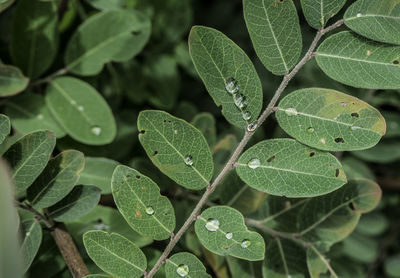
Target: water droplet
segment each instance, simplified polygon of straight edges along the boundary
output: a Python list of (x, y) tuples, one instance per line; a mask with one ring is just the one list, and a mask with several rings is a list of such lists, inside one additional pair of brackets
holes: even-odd
[(247, 121), (251, 119), (251, 113), (248, 111), (243, 111), (242, 115), (243, 119)]
[(360, 17), (363, 15), (361, 13), (356, 13), (358, 14), (355, 16)]
[(37, 117), (40, 121), (41, 120), (45, 118), (44, 117), (42, 114), (38, 114)]
[(247, 127), (247, 130), (250, 132), (254, 131), (254, 129), (255, 131), (257, 127), (257, 123), (255, 121), (254, 123), (250, 123)]
[(351, 126), (351, 130), (358, 130), (362, 128), (358, 126)]
[(228, 93), (233, 94), (239, 91), (239, 87), (237, 81), (233, 78), (231, 77), (225, 80), (225, 89), (226, 89)]
[(310, 127), (306, 130), (310, 133), (313, 133), (315, 129), (312, 127)]
[(298, 113), (296, 109), (294, 108), (289, 108), (285, 110), (285, 113), (289, 116), (296, 116)]
[(174, 130), (174, 134), (178, 134), (178, 130)]
[(78, 110), (80, 111), (84, 111), (84, 107), (82, 106), (78, 106)]
[(75, 100), (71, 100), (70, 102), (72, 105), (76, 105), (76, 101)]
[(151, 206), (147, 206), (149, 207), (146, 207), (146, 213), (149, 215), (153, 215), (154, 214), (154, 210)]
[(255, 158), (251, 159), (248, 163), (248, 167), (252, 169), (256, 169), (260, 167), (261, 165), (261, 163), (259, 159), (258, 158)]
[(248, 103), (246, 97), (239, 93), (235, 94), (234, 93), (233, 99), (235, 104), (238, 108), (242, 109), (246, 108)]
[(213, 218), (209, 218), (211, 219), (208, 219), (205, 225), (206, 229), (209, 231), (214, 232), (218, 230), (220, 224), (218, 220)]
[(225, 237), (230, 240), (231, 238), (232, 240), (233, 234), (232, 232), (227, 232), (229, 233), (226, 233)]
[(323, 138), (321, 138), (320, 141), (322, 144), (326, 144), (326, 140)]
[(246, 239), (242, 241), (241, 246), (243, 248), (248, 248), (251, 244), (250, 240)]
[(97, 136), (98, 136), (100, 135), (102, 131), (100, 127), (98, 126), (93, 126), (91, 129), (91, 133)]
[(189, 166), (192, 166), (194, 162), (193, 161), (193, 157), (190, 155), (186, 155), (184, 159), (185, 164)]
[(177, 267), (176, 271), (177, 273), (180, 277), (184, 277), (188, 275), (189, 273), (189, 267), (185, 264), (181, 264)]

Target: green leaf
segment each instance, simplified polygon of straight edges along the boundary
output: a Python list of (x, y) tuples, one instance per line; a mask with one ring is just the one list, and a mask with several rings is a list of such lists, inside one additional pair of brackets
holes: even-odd
[(11, 126), (10, 125), (10, 121), (8, 117), (6, 115), (0, 114), (0, 144), (3, 143), (3, 142), (10, 133)]
[(71, 137), (79, 142), (91, 145), (103, 145), (112, 142), (116, 135), (116, 124), (111, 110), (107, 103), (99, 93), (89, 84), (78, 79), (69, 77), (62, 77), (54, 80), (48, 86), (45, 99), (49, 109), (53, 115), (63, 128)]
[(378, 236), (383, 234), (388, 228), (390, 224), (387, 216), (381, 213), (377, 212), (371, 212), (373, 213), (363, 214), (357, 226), (357, 227), (356, 231), (361, 234), (368, 236)]
[(85, 185), (79, 185), (74, 188), (67, 196), (60, 201), (54, 205), (48, 208), (48, 212), (50, 217), (55, 220), (59, 222), (63, 222), (72, 220), (80, 217), (90, 212), (98, 203), (100, 199), (101, 194), (101, 190), (95, 186)]
[(101, 194), (111, 194), (111, 181), (112, 175), (115, 169), (119, 164), (118, 162), (110, 159), (104, 158), (89, 157), (85, 157), (85, 169), (81, 172), (78, 184), (90, 185), (94, 185), (101, 189)]
[(22, 255), (24, 263), (23, 269), (25, 273), (32, 263), (39, 249), (42, 239), (42, 228), (39, 222), (35, 218), (30, 220), (26, 220), (21, 223), (21, 233), (23, 237), (23, 241), (22, 242), (20, 251)]
[(114, 277), (106, 274), (92, 274), (90, 275), (84, 276), (84, 278), (112, 278)]
[(388, 112), (384, 111), (383, 114), (384, 117), (387, 124), (387, 131), (385, 135), (385, 138), (392, 137), (400, 137), (400, 113), (392, 112)]
[[(328, 271), (327, 263), (328, 264), (324, 256), (323, 256), (317, 251), (316, 253), (315, 247), (313, 248), (308, 248), (306, 252), (307, 252), (307, 265), (309, 273), (311, 278), (317, 278), (324, 277), (324, 275), (322, 275)], [(332, 276), (327, 276), (330, 277)]]
[(376, 41), (400, 45), (400, 35), (398, 31), (400, 28), (400, 0), (389, 0), (385, 1), (375, 0), (359, 0), (352, 4), (346, 11), (344, 18), (346, 25), (355, 32), (363, 36)]
[(287, 96), (279, 103), (276, 115), (279, 125), (291, 136), (302, 143), (318, 149), (330, 151), (345, 151), (366, 149), (372, 147), (377, 144), (386, 131), (386, 123), (380, 112), (365, 102), (354, 97), (334, 90), (315, 88), (309, 88), (295, 91)]
[(87, 0), (85, 1), (93, 7), (100, 10), (114, 10), (124, 8), (125, 0)]
[(206, 141), (201, 132), (185, 121), (177, 118), (163, 111), (147, 110), (140, 113), (138, 119), (139, 139), (149, 157), (156, 166), (165, 174), (179, 184), (189, 189), (193, 189), (197, 190), (205, 187), (211, 179), (213, 174), (213, 163), (211, 153)]
[(142, 251), (133, 243), (124, 237), (114, 233), (109, 234), (109, 233), (101, 231), (91, 231), (84, 234), (83, 239), (86, 250), (90, 258), (104, 271), (114, 276), (121, 278), (128, 278), (141, 277), (146, 269), (147, 263), (146, 258)]
[(19, 68), (13, 66), (0, 64), (0, 97), (4, 97), (14, 95), (19, 93), (25, 90), (30, 80), (22, 74)]
[(202, 113), (198, 114), (193, 118), (192, 123), (197, 129), (199, 129), (206, 139), (209, 146), (211, 148), (215, 145), (217, 140), (216, 129), (216, 125), (215, 120), (212, 114), (210, 113), (204, 112), (206, 113)]
[(400, 159), (400, 141), (396, 138), (390, 140), (384, 140), (379, 144), (372, 148), (367, 150), (353, 152), (354, 155), (359, 158), (369, 162), (382, 163), (388, 163), (396, 161)]
[(217, 206), (206, 209), (198, 218), (195, 223), (195, 232), (203, 246), (212, 252), (222, 256), (230, 255), (231, 256), (251, 261), (264, 260), (265, 246), (263, 238), (257, 233), (248, 230), (244, 223), (244, 219), (240, 212), (227, 206)]
[(361, 161), (353, 157), (346, 157), (340, 161), (342, 165), (348, 180), (359, 178), (364, 178), (372, 180), (376, 180), (376, 179), (373, 173), (369, 168), (368, 165)]
[(354, 232), (347, 238), (343, 241), (343, 245), (342, 249), (343, 255), (352, 259), (357, 262), (369, 264), (373, 263), (378, 258), (379, 254), (379, 241), (373, 238), (364, 236)]
[(123, 62), (131, 59), (141, 51), (149, 39), (151, 26), (149, 19), (142, 13), (132, 10), (113, 10), (98, 13), (85, 21), (76, 31), (68, 43), (65, 56), (65, 61), (67, 69), (76, 74), (83, 75), (94, 75), (98, 74), (106, 63), (111, 62)]
[(13, 128), (24, 134), (25, 134), (42, 129), (52, 130), (55, 133), (57, 138), (65, 136), (65, 133), (60, 126), (55, 120), (51, 113), (46, 105), (44, 97), (38, 94), (34, 94), (30, 92), (31, 93), (24, 94), (11, 99), (6, 103), (5, 113), (10, 117)]
[(168, 259), (165, 267), (166, 269), (166, 278), (186, 277), (195, 278), (212, 278), (208, 273), (207, 275), (206, 269), (198, 258), (194, 255), (190, 253), (186, 252), (180, 252), (182, 253), (177, 253), (172, 256)]
[(0, 4), (0, 13), (2, 12), (15, 2), (15, 0), (3, 0)]
[(29, 77), (34, 78), (38, 77), (48, 69), (54, 60), (57, 50), (58, 39), (57, 28), (57, 3), (51, 2), (24, 0), (18, 2), (14, 16), (11, 40), (11, 55), (15, 64)]
[[(217, 105), (222, 107), (222, 113), (229, 122), (234, 125), (240, 127), (245, 127), (249, 122), (253, 122), (257, 119), (262, 107), (262, 89), (260, 80), (252, 62), (240, 47), (222, 33), (214, 29), (201, 26), (196, 26), (191, 29), (189, 37), (189, 49), (192, 60), (197, 71), (204, 83), (207, 90)], [(245, 98), (243, 102), (236, 101), (245, 107), (239, 108), (234, 102), (234, 97), (239, 101), (241, 96)], [(232, 94), (227, 91), (228, 86), (231, 92), (237, 92)], [(251, 114), (245, 116), (245, 111)], [(247, 101), (247, 106), (243, 104)]]
[(327, 39), (318, 47), (316, 54), (317, 63), (326, 74), (333, 79), (344, 84), (359, 88), (380, 89), (396, 89), (400, 88), (400, 46), (394, 46), (381, 44), (367, 39), (348, 31), (344, 31), (331, 36)]
[(41, 174), (35, 181), (32, 186), (28, 188), (27, 194), (27, 198), (31, 204), (37, 208), (46, 208), (56, 203), (65, 197), (72, 189), (75, 185), (79, 177), (80, 172), (84, 169), (84, 157), (82, 153), (74, 150), (69, 150), (61, 153), (49, 161), (49, 163)]
[(301, 0), (301, 4), (304, 15), (309, 25), (316, 29), (318, 29), (325, 26), (329, 19), (336, 15), (338, 11), (340, 11), (346, 2), (346, 0)]
[(346, 177), (339, 162), (331, 153), (321, 152), (303, 145), (292, 139), (273, 139), (263, 141), (250, 148), (240, 156), (236, 169), (239, 176), (246, 184), (258, 190), (274, 195), (292, 197), (311, 197), (325, 194), (337, 189), (347, 182)]
[(279, 75), (283, 75), (295, 66), (300, 56), (302, 49), (302, 39), (297, 11), (295, 6), (292, 0), (279, 1), (275, 0), (243, 0), (244, 12), (244, 16), (249, 33), (254, 47), (258, 56), (266, 68), (274, 74)]
[(232, 277), (230, 278), (249, 278), (262, 277), (261, 270), (261, 262), (254, 262), (233, 258), (235, 257), (228, 256), (227, 259), (228, 264)]
[(393, 255), (385, 259), (384, 266), (385, 273), (390, 277), (392, 277), (396, 278), (400, 277), (400, 253)]
[(160, 195), (160, 188), (151, 179), (143, 175), (139, 172), (126, 166), (120, 165), (114, 171), (111, 184), (113, 196), (117, 207), (128, 223), (134, 230), (143, 235), (149, 236), (157, 240), (161, 240), (169, 238), (175, 227), (175, 215), (173, 207), (167, 197)]
[(16, 187), (16, 191), (17, 195), (21, 193), (28, 188), (44, 169), (48, 162), (55, 145), (56, 141), (54, 133), (47, 131), (38, 131), (26, 135), (21, 138), (8, 149), (4, 155), (4, 157), (8, 162), (13, 170), (12, 178)]

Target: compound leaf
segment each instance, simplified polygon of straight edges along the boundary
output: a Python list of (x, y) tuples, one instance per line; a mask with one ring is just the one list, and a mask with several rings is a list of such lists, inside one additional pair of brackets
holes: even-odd
[(386, 131), (386, 123), (380, 112), (365, 102), (354, 97), (334, 90), (315, 88), (309, 88), (296, 91), (283, 98), (279, 104), (276, 116), (280, 126), (290, 135), (302, 143), (318, 149), (330, 151), (345, 151), (366, 149), (372, 147), (377, 144)]
[(11, 126), (10, 125), (10, 121), (8, 117), (6, 115), (0, 114), (0, 144), (3, 143), (3, 142), (10, 133)]
[(203, 246), (212, 252), (225, 257), (227, 255), (251, 261), (256, 261), (264, 259), (265, 245), (263, 238), (256, 232), (249, 231), (244, 223), (244, 218), (240, 212), (227, 206), (216, 206), (207, 209), (199, 216), (195, 223), (195, 232)]
[(139, 139), (146, 152), (152, 161), (161, 171), (172, 179), (177, 183), (189, 189), (193, 189), (198, 190), (204, 188), (209, 182), (213, 174), (213, 162), (210, 150), (206, 140), (201, 132), (185, 121), (177, 118), (163, 111), (147, 110), (140, 113), (138, 119)]
[(4, 155), (4, 157), (8, 162), (13, 170), (12, 178), (16, 187), (16, 191), (17, 195), (21, 193), (28, 188), (39, 175), (48, 163), (51, 154), (55, 146), (56, 140), (54, 133), (47, 131), (37, 131), (24, 136), (11, 146)]
[(337, 189), (347, 182), (346, 177), (340, 163), (332, 154), (315, 150), (303, 145), (296, 141), (291, 139), (274, 139), (263, 141), (250, 148), (240, 156), (236, 169), (239, 176), (246, 184), (258, 190), (274, 195), (292, 197), (311, 197), (325, 194)]
[(166, 278), (186, 277), (195, 278), (212, 278), (208, 273), (207, 275), (206, 269), (198, 258), (194, 255), (190, 253), (186, 252), (180, 252), (182, 253), (177, 253), (172, 256), (168, 260), (166, 264)]
[(88, 185), (80, 185), (75, 187), (74, 187), (72, 191), (64, 198), (60, 201), (54, 205), (48, 208), (48, 212), (51, 218), (59, 222), (64, 222), (73, 220), (89, 213), (98, 203), (100, 199), (101, 194), (101, 190), (97, 187)]
[(356, 33), (373, 40), (388, 43), (400, 45), (400, 34), (398, 31), (400, 28), (400, 0), (388, 0), (384, 1), (378, 0), (359, 0), (352, 4), (346, 11), (344, 16), (345, 24)]
[(129, 60), (139, 53), (143, 48), (149, 39), (151, 26), (150, 20), (143, 14), (137, 11), (131, 10), (113, 10), (98, 13), (85, 21), (78, 29), (71, 38), (67, 46), (65, 58), (66, 67), (73, 73), (81, 75), (94, 75), (100, 72), (104, 64), (112, 61), (121, 62)]
[(4, 97), (14, 95), (23, 91), (27, 86), (29, 82), (29, 79), (25, 77), (22, 73), (18, 68), (13, 66), (0, 64), (0, 97)]
[(41, 174), (27, 191), (27, 198), (31, 204), (37, 208), (45, 208), (55, 204), (66, 196), (72, 189), (75, 185), (79, 177), (80, 172), (84, 169), (84, 156), (80, 151), (70, 150), (61, 153), (49, 161), (49, 163)]
[(294, 67), (298, 60), (302, 50), (302, 39), (299, 21), (296, 8), (292, 0), (279, 1), (275, 0), (243, 0), (244, 12), (244, 16), (249, 33), (254, 47), (258, 56), (266, 68), (276, 75), (282, 75), (289, 71)]
[(201, 26), (196, 26), (192, 28), (189, 37), (189, 49), (192, 60), (197, 71), (204, 83), (207, 90), (217, 105), (222, 107), (222, 113), (229, 122), (234, 125), (240, 127), (245, 127), (248, 123), (256, 120), (262, 108), (262, 89), (260, 80), (252, 62), (240, 47), (222, 33), (214, 29)]
[(309, 25), (316, 29), (318, 29), (325, 26), (328, 20), (332, 17), (337, 14), (338, 11), (343, 7), (347, 0), (301, 0), (301, 4), (304, 15)]
[(390, 45), (383, 44), (369, 40), (349, 31), (344, 31), (331, 36), (327, 39), (318, 47), (316, 59), (319, 66), (328, 76), (337, 81), (358, 88), (381, 89), (400, 89), (400, 46)]
[(39, 249), (42, 239), (42, 228), (39, 222), (35, 219), (29, 219), (21, 222), (21, 234), (23, 238), (20, 251), (22, 255), (24, 264), (23, 268), (25, 273), (29, 267), (32, 263)]
[(50, 111), (66, 132), (75, 140), (82, 143), (92, 145), (103, 145), (112, 142), (116, 135), (116, 125), (114, 117), (110, 108), (104, 99), (92, 86), (85, 82), (75, 78), (67, 77), (61, 77), (52, 81), (48, 86), (45, 100)]
[(83, 235), (83, 239), (84, 245), (89, 256), (96, 264), (99, 267), (104, 271), (114, 276), (121, 278), (132, 278), (141, 277), (146, 269), (147, 265), (147, 261), (145, 256), (141, 250), (133, 243), (124, 237), (115, 233), (109, 233), (102, 231), (89, 231)]
[(151, 179), (143, 175), (139, 172), (126, 166), (120, 165), (114, 171), (111, 184), (113, 196), (117, 207), (128, 223), (134, 230), (143, 235), (152, 237), (153, 239), (160, 240), (169, 238), (175, 227), (175, 215), (173, 207), (167, 197), (160, 195), (160, 189)]

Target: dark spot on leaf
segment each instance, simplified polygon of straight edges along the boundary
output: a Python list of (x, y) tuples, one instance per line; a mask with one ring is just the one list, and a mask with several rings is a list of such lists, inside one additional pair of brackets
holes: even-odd
[(166, 120), (163, 120), (164, 123), (166, 123)]
[(158, 154), (158, 151), (154, 151), (153, 156), (154, 156)]
[(268, 159), (267, 158), (267, 162), (271, 162), (277, 157), (275, 155), (273, 156)]
[(145, 130), (141, 130), (140, 132), (139, 130), (139, 134), (145, 134)]
[(142, 34), (142, 31), (140, 30), (136, 30), (131, 33), (136, 36)]
[(353, 202), (350, 202), (348, 205), (351, 210), (354, 211), (356, 210), (356, 208)]
[(340, 173), (340, 171), (341, 170), (337, 169), (335, 171), (335, 177), (338, 177)]
[(351, 113), (351, 115), (352, 117), (359, 118), (359, 114), (355, 112), (353, 113)]
[(340, 137), (337, 138), (336, 137), (334, 141), (337, 143), (345, 143), (344, 139)]
[(102, 223), (103, 222), (101, 218), (99, 218), (98, 220), (97, 218), (97, 223)]
[(138, 175), (135, 176), (137, 177), (135, 178), (140, 179), (140, 176)]
[(400, 63), (400, 61), (397, 59), (393, 61), (394, 66), (395, 65), (399, 65)]
[(315, 152), (310, 152), (309, 155), (311, 157), (313, 157), (315, 154)]

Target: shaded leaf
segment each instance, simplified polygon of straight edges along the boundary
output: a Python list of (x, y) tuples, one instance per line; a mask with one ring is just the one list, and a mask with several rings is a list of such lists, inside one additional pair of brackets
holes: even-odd
[(15, 2), (15, 0), (5, 0), (1, 2), (0, 5), (0, 13), (2, 12)]
[(67, 46), (65, 57), (65, 62), (68, 69), (75, 74), (84, 75), (94, 75), (100, 72), (104, 64), (112, 61), (121, 62), (129, 60), (139, 53), (147, 42), (149, 38), (151, 25), (149, 19), (142, 13), (132, 10), (113, 10), (98, 13), (86, 20), (82, 24), (71, 38)]
[(327, 39), (318, 47), (316, 57), (318, 64), (321, 68), (328, 76), (337, 81), (358, 88), (381, 89), (396, 89), (400, 88), (400, 65), (399, 58), (400, 46), (394, 46), (381, 44), (367, 39), (348, 31), (344, 31), (331, 36)]
[(265, 246), (263, 238), (257, 233), (248, 230), (244, 223), (244, 219), (240, 212), (232, 208), (225, 206), (217, 206), (206, 209), (198, 218), (195, 223), (195, 228), (196, 234), (203, 246), (212, 252), (224, 256), (229, 255), (235, 257), (251, 261), (261, 260), (264, 258)]
[(321, 152), (303, 145), (292, 139), (273, 139), (263, 141), (250, 148), (240, 156), (236, 169), (239, 176), (246, 184), (258, 190), (274, 195), (292, 197), (310, 197), (325, 194), (337, 189), (347, 182), (346, 177), (339, 162), (331, 153)]
[(382, 234), (386, 231), (390, 224), (387, 216), (381, 213), (377, 212), (372, 212), (367, 214), (363, 214), (357, 226), (356, 231), (361, 234), (363, 235), (370, 236), (377, 236)]
[(146, 152), (154, 164), (165, 174), (179, 184), (189, 189), (201, 189), (205, 187), (211, 179), (213, 172), (213, 163), (210, 151), (205, 138), (201, 132), (183, 120), (174, 117), (164, 111), (147, 110), (140, 113), (138, 119), (139, 139)]
[(232, 278), (249, 278), (262, 277), (261, 270), (261, 262), (253, 262), (234, 258), (234, 257), (229, 256), (228, 255), (227, 260), (231, 275)]
[(359, 0), (352, 4), (346, 11), (344, 16), (345, 24), (354, 31), (363, 36), (376, 41), (400, 45), (400, 35), (398, 31), (400, 28), (400, 0), (389, 0), (385, 1), (375, 0)]
[(173, 207), (167, 197), (160, 195), (160, 189), (152, 180), (133, 169), (126, 166), (121, 165), (116, 167), (112, 179), (112, 191), (115, 202), (119, 210), (125, 219), (132, 228), (139, 233), (153, 238), (159, 240), (169, 238), (175, 227), (175, 215)]
[(48, 212), (50, 217), (55, 220), (59, 222), (71, 221), (72, 220), (80, 217), (90, 212), (99, 202), (101, 193), (100, 189), (94, 186), (86, 185), (80, 185), (75, 187), (69, 194), (60, 201), (54, 205), (48, 208)]
[(258, 56), (266, 68), (274, 74), (279, 75), (283, 75), (295, 66), (300, 56), (302, 49), (302, 39), (297, 11), (295, 6), (292, 0), (279, 1), (275, 0), (243, 0), (244, 12), (244, 16), (249, 33), (254, 47)]
[(93, 7), (100, 10), (114, 10), (123, 8), (126, 1), (124, 0), (86, 0), (86, 2), (90, 4)]
[(39, 222), (35, 218), (30, 220), (26, 220), (21, 223), (21, 234), (23, 239), (20, 250), (24, 263), (23, 269), (25, 273), (32, 263), (39, 249), (42, 239), (42, 228)]
[(309, 25), (316, 29), (318, 29), (325, 26), (328, 20), (332, 17), (336, 15), (339, 10), (343, 7), (347, 0), (301, 0), (301, 4), (304, 15)]
[(319, 256), (322, 255), (317, 251), (316, 253), (314, 248), (308, 248), (306, 252), (307, 260), (307, 265), (309, 273), (311, 278), (317, 278), (324, 277), (324, 274), (328, 272), (327, 264), (324, 262), (327, 262), (323, 256)]
[(278, 110), (276, 116), (279, 124), (288, 134), (292, 136), (300, 142), (315, 148), (330, 151), (340, 151), (359, 150), (372, 147), (377, 144), (386, 131), (386, 123), (380, 112), (365, 102), (354, 97), (334, 90), (315, 88), (309, 88), (295, 91), (282, 99), (278, 106)]
[(6, 115), (0, 114), (0, 144), (3, 143), (3, 142), (10, 133), (11, 126), (10, 125), (10, 121), (8, 117)]
[(39, 175), (48, 163), (51, 154), (54, 148), (56, 140), (54, 133), (47, 131), (38, 131), (26, 135), (21, 138), (8, 149), (4, 155), (4, 157), (8, 162), (13, 170), (12, 178), (16, 187), (16, 193), (19, 194), (28, 188)]
[(32, 205), (37, 208), (45, 208), (55, 204), (66, 196), (72, 189), (75, 185), (79, 177), (80, 172), (84, 169), (84, 155), (80, 152), (71, 150), (62, 152), (52, 159), (51, 159), (46, 167), (39, 177), (35, 181), (32, 186), (28, 188), (27, 194), (27, 198)]
[(363, 160), (370, 162), (383, 163), (387, 163), (395, 161), (400, 159), (400, 143), (398, 139), (386, 140), (381, 141), (381, 143), (370, 149), (361, 151), (352, 152), (355, 156)]
[(210, 113), (204, 112), (206, 113), (202, 113), (198, 114), (193, 118), (192, 123), (197, 129), (199, 129), (206, 139), (209, 146), (211, 148), (215, 145), (217, 140), (216, 129), (216, 125), (215, 120), (212, 114)]
[(112, 142), (116, 135), (116, 127), (114, 118), (111, 110), (107, 103), (99, 93), (89, 84), (78, 79), (69, 77), (61, 77), (52, 81), (48, 86), (45, 99), (48, 107), (53, 115), (67, 133), (73, 138), (79, 142), (91, 145), (103, 145)]
[(183, 252), (175, 254), (169, 258), (166, 264), (166, 278), (184, 277), (197, 278), (212, 278), (208, 273), (207, 275), (206, 269), (198, 258), (194, 255), (190, 253), (186, 252)]
[(38, 77), (48, 69), (54, 60), (57, 50), (58, 39), (57, 28), (57, 6), (55, 2), (41, 1), (22, 0), (18, 2), (14, 17), (12, 34), (11, 39), (11, 55), (15, 64), (29, 77), (34, 78)]
[(343, 241), (343, 245), (342, 249), (343, 255), (352, 259), (357, 262), (366, 263), (373, 263), (377, 258), (379, 254), (379, 241), (370, 237), (365, 236), (361, 235), (356, 232), (354, 232), (347, 238)]
[[(251, 61), (241, 48), (222, 33), (214, 29), (201, 26), (196, 26), (192, 28), (189, 37), (189, 49), (192, 60), (197, 71), (204, 83), (207, 89), (217, 106), (222, 106), (222, 113), (229, 122), (234, 125), (240, 127), (245, 127), (248, 123), (256, 120), (262, 108), (262, 96), (263, 98), (261, 83), (257, 73)], [(243, 103), (242, 108), (234, 104), (234, 96), (238, 97), (242, 96), (242, 101), (237, 103)], [(249, 112), (249, 118), (244, 116), (245, 111)], [(228, 93), (227, 88), (235, 94)]]
[(342, 158), (341, 163), (342, 165), (345, 173), (348, 179), (349, 180), (359, 178), (364, 178), (372, 180), (376, 179), (373, 173), (368, 167), (368, 165), (361, 161), (353, 157), (347, 157), (343, 159)]
[(83, 239), (86, 250), (91, 259), (104, 271), (114, 276), (124, 278), (141, 277), (146, 269), (147, 263), (146, 258), (142, 251), (133, 243), (124, 237), (114, 233), (110, 234), (102, 231), (91, 231), (84, 234)]
[(384, 110), (383, 115), (387, 124), (387, 132), (385, 136), (385, 138), (392, 137), (399, 137), (400, 135), (400, 113), (392, 112), (385, 112)]
[(6, 105), (5, 113), (10, 117), (13, 128), (24, 134), (25, 134), (42, 129), (52, 130), (58, 138), (63, 137), (65, 133), (60, 126), (53, 117), (50, 112), (45, 102), (44, 97), (38, 94), (28, 93), (16, 97), (9, 100)]
[[(0, 97), (4, 97), (14, 95), (23, 91), (27, 86), (29, 82), (29, 79), (25, 77), (19, 69), (13, 66), (0, 64)], [(1, 5), (0, 8), (1, 11)]]
[(396, 254), (391, 256), (390, 256), (385, 260), (384, 264), (384, 268), (385, 272), (388, 276), (393, 277), (395, 278), (400, 277), (400, 254)]

